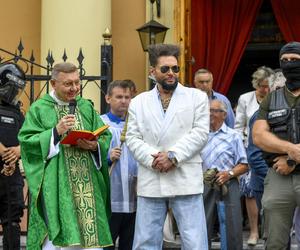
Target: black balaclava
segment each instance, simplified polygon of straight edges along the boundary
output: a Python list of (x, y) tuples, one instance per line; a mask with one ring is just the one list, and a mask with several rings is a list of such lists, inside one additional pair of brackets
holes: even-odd
[[(286, 79), (286, 85), (288, 89), (292, 91), (300, 88), (300, 58), (299, 60), (293, 61), (284, 61), (280, 60), (280, 66), (284, 75)], [(299, 54), (300, 56), (300, 43), (298, 42), (290, 42), (281, 48), (279, 55), (279, 59), (284, 54), (294, 53), (295, 54)]]

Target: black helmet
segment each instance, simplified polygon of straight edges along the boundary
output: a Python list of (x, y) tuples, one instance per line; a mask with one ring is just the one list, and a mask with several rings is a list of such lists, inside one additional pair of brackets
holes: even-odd
[(23, 91), (25, 87), (26, 82), (25, 81), (25, 74), (23, 70), (16, 64), (12, 63), (7, 63), (0, 65), (0, 100), (10, 104), (17, 104), (19, 96)]

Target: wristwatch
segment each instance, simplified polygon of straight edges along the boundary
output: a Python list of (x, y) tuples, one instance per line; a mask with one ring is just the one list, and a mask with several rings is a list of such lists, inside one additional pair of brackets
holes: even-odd
[(168, 158), (172, 163), (173, 165), (177, 166), (178, 162), (175, 156), (174, 152), (170, 151), (168, 151), (167, 154)]
[(295, 160), (294, 160), (289, 157), (287, 159), (287, 164), (289, 167), (293, 167), (297, 164)]
[(228, 172), (230, 179), (234, 178), (235, 177), (234, 174), (233, 170), (229, 170)]

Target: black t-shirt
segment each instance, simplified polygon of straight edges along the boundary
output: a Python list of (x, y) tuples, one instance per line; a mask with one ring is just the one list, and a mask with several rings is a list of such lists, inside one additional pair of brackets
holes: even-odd
[[(260, 105), (258, 114), (257, 119), (258, 120), (265, 120), (267, 121), (268, 114), (270, 109), (269, 109), (271, 98), (270, 92), (263, 100)], [(296, 106), (300, 106), (300, 94), (299, 96), (295, 96), (292, 92), (291, 93), (285, 85), (284, 88), (284, 92), (285, 98), (289, 107), (293, 108)], [(277, 155), (275, 154), (264, 152), (264, 158), (269, 165), (270, 166), (274, 165), (273, 164), (273, 160)], [(300, 171), (300, 164), (298, 164), (296, 169), (292, 172), (296, 173), (299, 173)]]
[[(260, 105), (259, 110), (258, 117), (257, 115), (257, 120), (267, 120), (267, 115), (268, 117), (270, 102), (271, 96), (269, 93), (263, 100)], [(296, 106), (300, 106), (300, 95), (298, 96), (293, 95), (293, 93), (288, 90), (286, 86), (284, 88), (285, 99), (286, 98), (288, 105), (292, 108)]]

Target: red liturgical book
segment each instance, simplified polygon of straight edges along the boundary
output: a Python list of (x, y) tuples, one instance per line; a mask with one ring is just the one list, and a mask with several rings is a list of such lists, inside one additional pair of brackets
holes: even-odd
[(72, 130), (68, 133), (66, 137), (64, 137), (60, 143), (62, 144), (77, 145), (77, 140), (80, 139), (92, 140), (99, 135), (101, 135), (109, 126), (110, 125), (105, 125), (92, 132), (91, 131), (83, 130)]

